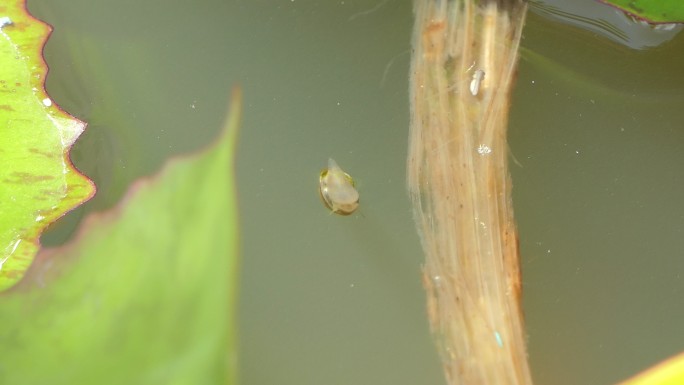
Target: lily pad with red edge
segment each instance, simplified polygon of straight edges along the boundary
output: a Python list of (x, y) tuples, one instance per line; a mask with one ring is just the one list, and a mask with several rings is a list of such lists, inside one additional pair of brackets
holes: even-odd
[(602, 2), (615, 7), (637, 18), (653, 24), (663, 24), (684, 23), (684, 1), (680, 0), (600, 0)]
[(44, 88), (47, 67), (42, 57), (42, 49), (51, 29), (48, 25), (32, 17), (27, 11), (23, 0), (6, 0), (0, 7), (0, 99), (0, 290), (7, 289), (20, 280), (31, 263), (39, 247), (39, 236), (50, 223), (87, 200), (94, 194), (95, 188), (91, 181), (76, 170), (69, 159), (69, 149), (85, 128), (85, 123), (64, 112), (47, 95)]

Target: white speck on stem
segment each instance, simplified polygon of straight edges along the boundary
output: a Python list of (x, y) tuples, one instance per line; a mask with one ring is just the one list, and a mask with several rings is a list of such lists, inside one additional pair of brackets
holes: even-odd
[(497, 344), (499, 347), (503, 347), (503, 341), (501, 336), (499, 332), (497, 331), (494, 332)]
[(484, 144), (480, 144), (477, 149), (477, 152), (481, 155), (486, 155), (491, 153), (492, 151), (492, 149), (488, 146)]
[(482, 69), (477, 69), (473, 75), (469, 88), (472, 95), (475, 96), (479, 93), (480, 85), (483, 79), (484, 79), (485, 73)]

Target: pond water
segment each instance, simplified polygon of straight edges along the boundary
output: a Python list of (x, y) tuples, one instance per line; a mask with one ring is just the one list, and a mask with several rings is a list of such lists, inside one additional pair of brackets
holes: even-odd
[[(420, 276), (422, 256), (405, 187), (405, 163), (408, 129), (408, 70), (412, 17), (410, 3), (395, 1), (194, 1), (33, 1), (29, 3), (32, 13), (56, 26), (45, 52), (50, 69), (47, 88), (59, 105), (90, 124), (73, 151), (74, 163), (99, 185), (99, 194), (83, 208), (70, 214), (43, 239), (47, 245), (65, 241), (83, 214), (113, 206), (135, 178), (154, 173), (169, 156), (198, 150), (216, 137), (232, 86), (243, 87), (245, 106), (237, 163), (242, 249), (240, 324), (241, 384), (443, 384), (441, 369), (428, 332)], [(596, 33), (531, 13), (524, 31), (523, 47), (529, 52), (521, 62), (513, 99), (509, 136), (511, 153), (520, 165), (511, 162), (516, 216), (519, 225), (526, 319), (533, 376), (537, 384), (610, 384), (682, 350), (684, 243), (684, 172), (684, 70), (684, 36), (639, 52)], [(318, 176), (330, 156), (353, 176), (362, 197), (358, 211), (349, 217), (332, 216), (318, 198)]]

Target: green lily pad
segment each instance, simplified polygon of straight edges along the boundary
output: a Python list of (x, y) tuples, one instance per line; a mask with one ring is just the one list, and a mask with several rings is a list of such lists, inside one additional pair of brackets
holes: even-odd
[(236, 297), (237, 241), (233, 155), (241, 103), (237, 91), (220, 141), (209, 150), (194, 156), (172, 160), (156, 177), (136, 182), (118, 206), (107, 212), (86, 217), (74, 241), (55, 249), (41, 250), (34, 264), (20, 283), (0, 297), (0, 382), (12, 384), (234, 384), (236, 372), (234, 313)]
[(23, 0), (12, 0), (0, 6), (0, 166), (0, 252), (0, 291), (17, 283), (30, 265), (39, 247), (39, 236), (48, 225), (68, 211), (90, 198), (94, 193), (94, 185), (74, 168), (69, 159), (68, 152), (72, 144), (85, 128), (85, 124), (59, 109), (44, 91), (44, 84), (47, 68), (42, 58), (42, 47), (50, 32), (49, 26), (33, 18), (26, 12)]
[(602, 2), (616, 7), (631, 15), (649, 22), (661, 24), (666, 23), (680, 23), (684, 22), (684, 1), (680, 0), (601, 0)]

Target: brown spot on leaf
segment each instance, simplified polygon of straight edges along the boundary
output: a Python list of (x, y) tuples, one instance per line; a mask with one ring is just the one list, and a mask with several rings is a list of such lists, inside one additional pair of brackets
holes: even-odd
[(28, 151), (32, 153), (42, 155), (49, 159), (57, 158), (61, 156), (61, 152), (49, 152), (41, 150), (37, 148), (29, 148)]
[(26, 30), (29, 26), (30, 28), (30, 23), (24, 22), (15, 22), (17, 23), (12, 23), (11, 26), (22, 32)]
[(52, 197), (63, 197), (65, 193), (66, 192), (62, 189), (55, 190), (53, 189), (42, 189), (44, 190), (40, 190), (40, 193), (45, 196)]
[(14, 172), (10, 175), (17, 179), (9, 182), (16, 183), (22, 183), (27, 184), (45, 181), (54, 179), (54, 176), (50, 175), (39, 175), (23, 172)]

